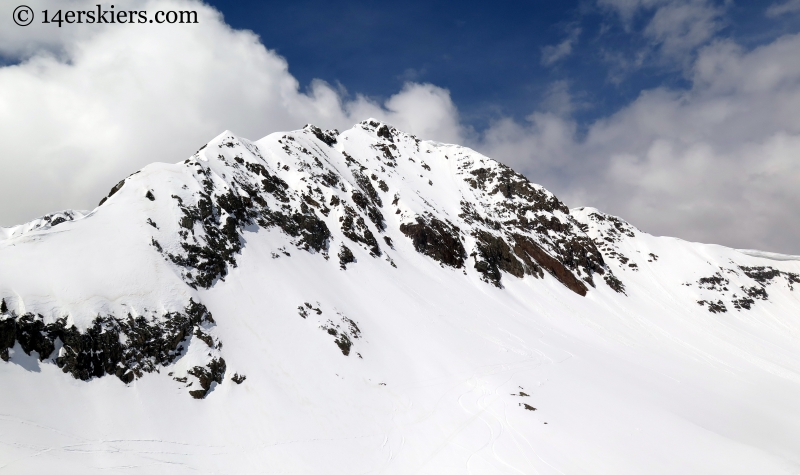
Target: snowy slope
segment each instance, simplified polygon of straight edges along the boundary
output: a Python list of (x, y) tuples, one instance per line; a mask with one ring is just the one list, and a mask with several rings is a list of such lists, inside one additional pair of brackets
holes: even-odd
[(556, 197), (502, 165), (467, 148), (420, 140), (371, 119), (341, 133), (309, 127), (251, 142), (226, 131), (181, 164), (151, 164), (119, 183), (95, 211), (58, 213), (0, 232), (0, 358), (0, 452), (0, 473), (388, 473), (799, 473), (800, 461), (800, 258), (693, 243), (644, 233), (624, 221), (591, 208), (567, 209)]

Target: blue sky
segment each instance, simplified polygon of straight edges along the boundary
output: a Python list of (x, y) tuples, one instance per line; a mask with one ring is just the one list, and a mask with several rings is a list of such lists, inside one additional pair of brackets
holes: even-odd
[[(190, 0), (125, 0), (126, 9), (147, 10), (193, 9), (200, 15), (197, 25), (14, 25), (10, 15), (17, 2), (0, 1), (0, 226), (14, 225), (60, 209), (90, 209), (123, 177), (154, 161), (177, 162), (226, 129), (250, 139), (311, 124), (341, 130), (372, 116), (422, 138), (465, 145), (504, 163), (553, 192), (570, 207), (591, 206), (623, 218), (646, 232), (735, 247), (800, 254), (800, 0), (749, 2), (733, 0), (588, 0), (565, 2), (354, 2), (230, 2)], [(96, 0), (36, 0), (33, 10), (94, 9)]]
[[(730, 38), (749, 48), (768, 43), (782, 35), (800, 30), (800, 18), (796, 15), (765, 16), (772, 2), (693, 2), (717, 11), (709, 36), (680, 50), (676, 58), (663, 59), (654, 40), (643, 33), (655, 14), (659, 2), (646, 2), (626, 19), (611, 1), (606, 5), (587, 1), (469, 1), (341, 2), (302, 0), (289, 2), (227, 1), (212, 0), (208, 2), (220, 10), (231, 27), (254, 30), (265, 45), (288, 59), (290, 71), (304, 86), (316, 78), (344, 86), (349, 91), (384, 99), (395, 93), (406, 81), (429, 82), (449, 90), (464, 122), (482, 130), (494, 119), (511, 116), (520, 121), (536, 109), (544, 108), (552, 82), (564, 80), (580, 105), (572, 114), (582, 126), (607, 116), (634, 100), (641, 91), (657, 87), (690, 88), (682, 63), (691, 60), (697, 48), (721, 38)], [(549, 51), (568, 41), (570, 51), (555, 59)]]

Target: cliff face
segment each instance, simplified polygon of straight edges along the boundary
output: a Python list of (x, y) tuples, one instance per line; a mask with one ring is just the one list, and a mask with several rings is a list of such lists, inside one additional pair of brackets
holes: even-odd
[[(321, 467), (306, 461), (308, 451), (321, 450), (335, 459), (335, 471), (448, 467), (466, 459), (485, 461), (486, 471), (581, 467), (565, 460), (541, 463), (529, 458), (537, 443), (564, 454), (599, 446), (625, 454), (605, 461), (588, 456), (586, 467), (602, 462), (615, 471), (642, 473), (648, 462), (608, 434), (632, 427), (641, 416), (663, 424), (671, 410), (680, 412), (691, 423), (665, 436), (674, 443), (726, 452), (728, 445), (693, 428), (697, 420), (683, 409), (658, 402), (663, 394), (705, 394), (715, 385), (736, 388), (736, 378), (777, 378), (764, 388), (788, 384), (787, 394), (800, 393), (800, 260), (652, 236), (617, 218), (588, 207), (570, 210), (552, 194), (505, 166), (464, 147), (425, 141), (370, 119), (342, 133), (310, 126), (251, 142), (226, 131), (179, 164), (152, 164), (116, 184), (93, 212), (59, 212), (0, 232), (0, 371), (2, 386), (18, 388), (0, 400), (20, 413), (39, 414), (40, 404), (74, 404), (70, 410), (85, 411), (80, 400), (110, 401), (124, 409), (92, 427), (127, 436), (189, 441), (186, 454), (157, 456), (158, 462), (243, 469), (240, 455), (211, 457), (199, 448), (213, 439), (227, 447), (251, 447), (243, 440), (305, 440), (281, 459), (265, 448), (253, 459), (277, 469)], [(642, 377), (655, 371), (679, 382), (681, 373), (701, 378), (689, 393), (679, 384), (662, 386), (619, 379), (622, 371)], [(487, 453), (479, 435), (450, 430), (476, 420), (509, 435), (493, 441)], [(606, 410), (645, 404), (603, 427), (592, 411), (593, 390)], [(745, 467), (774, 460), (739, 454), (711, 467)], [(123, 453), (127, 464), (163, 443)], [(737, 444), (748, 443), (743, 431), (723, 434)], [(53, 427), (63, 431), (73, 423), (54, 415)], [(641, 442), (661, 458), (657, 437)], [(557, 424), (561, 443), (540, 431)], [(708, 408), (731, 402), (721, 396), (707, 400)], [(385, 440), (368, 449), (353, 441)], [(37, 394), (40, 402), (26, 404), (23, 394)], [(575, 412), (584, 415), (586, 423), (568, 422)], [(751, 409), (769, 397), (759, 392)], [(449, 449), (430, 453), (428, 443)], [(698, 474), (698, 464), (681, 466)], [(614, 383), (596, 383), (596, 375)], [(190, 436), (181, 427), (197, 428)]]

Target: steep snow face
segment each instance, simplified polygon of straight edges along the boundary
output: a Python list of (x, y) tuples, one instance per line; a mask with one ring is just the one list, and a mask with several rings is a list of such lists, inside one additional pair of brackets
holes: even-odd
[(59, 212), (0, 234), (0, 395), (0, 472), (36, 473), (57, 468), (68, 472), (215, 473), (796, 473), (800, 468), (800, 261), (794, 258), (652, 236), (593, 208), (568, 209), (555, 196), (493, 160), (463, 147), (424, 141), (370, 119), (342, 133), (309, 127), (252, 142), (225, 131), (181, 164), (152, 164), (117, 184), (93, 212)]

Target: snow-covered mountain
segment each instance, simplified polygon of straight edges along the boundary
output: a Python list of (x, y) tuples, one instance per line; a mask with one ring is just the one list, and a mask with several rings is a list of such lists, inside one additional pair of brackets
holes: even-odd
[(800, 258), (652, 236), (593, 208), (569, 209), (553, 195), (505, 166), (464, 147), (421, 140), (372, 119), (340, 133), (311, 126), (251, 142), (226, 131), (179, 164), (151, 164), (118, 183), (92, 212), (62, 211), (0, 232), (0, 384), (0, 473), (386, 473), (800, 473)]

